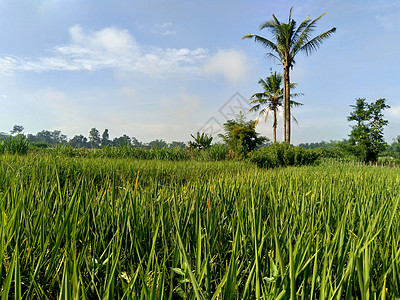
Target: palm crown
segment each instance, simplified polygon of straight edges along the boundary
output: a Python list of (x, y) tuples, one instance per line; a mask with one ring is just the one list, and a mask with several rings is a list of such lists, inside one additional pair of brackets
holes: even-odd
[[(265, 121), (268, 118), (269, 112), (273, 112), (273, 136), (274, 142), (276, 142), (277, 116), (278, 109), (282, 106), (283, 95), (282, 80), (282, 74), (275, 72), (273, 73), (265, 79), (260, 79), (258, 83), (262, 86), (263, 92), (256, 93), (251, 96), (250, 101), (251, 104), (254, 104), (249, 111), (259, 111), (259, 115), (265, 115)], [(303, 104), (301, 103), (291, 100), (291, 106), (296, 106)], [(290, 97), (297, 97), (303, 95), (302, 93), (293, 93)], [(296, 85), (295, 83), (291, 83), (291, 88), (294, 89)]]

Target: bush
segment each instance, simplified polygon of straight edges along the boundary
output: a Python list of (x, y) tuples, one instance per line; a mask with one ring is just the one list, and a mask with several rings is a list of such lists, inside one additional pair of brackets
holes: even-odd
[(251, 152), (249, 156), (250, 161), (256, 164), (260, 167), (267, 168), (283, 167), (288, 166), (293, 166), (310, 165), (316, 163), (319, 157), (318, 153), (316, 151), (305, 149), (299, 146), (293, 147), (287, 143), (273, 143), (271, 146), (258, 149)]

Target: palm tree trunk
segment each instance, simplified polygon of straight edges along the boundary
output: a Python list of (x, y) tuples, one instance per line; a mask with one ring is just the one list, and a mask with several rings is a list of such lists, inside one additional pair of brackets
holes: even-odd
[(291, 121), (291, 115), (290, 108), (291, 110), (290, 103), (290, 76), (289, 72), (290, 70), (290, 66), (288, 65), (284, 65), (284, 70), (283, 74), (284, 80), (284, 125), (286, 125), (284, 129), (285, 135), (285, 139), (284, 141), (289, 143), (290, 145)]
[(285, 89), (285, 85), (284, 83), (283, 92), (283, 122), (282, 137), (282, 141), (285, 142), (286, 140), (286, 124), (287, 126), (286, 119), (286, 96)]
[(274, 114), (273, 129), (273, 140), (275, 144), (276, 142), (276, 135), (277, 127), (277, 123), (276, 108), (273, 112)]

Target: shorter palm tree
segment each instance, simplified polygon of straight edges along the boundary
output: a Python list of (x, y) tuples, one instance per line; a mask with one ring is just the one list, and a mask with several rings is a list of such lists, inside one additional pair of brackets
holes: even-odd
[(194, 140), (193, 142), (191, 141), (189, 141), (188, 145), (190, 149), (205, 149), (210, 147), (213, 139), (214, 138), (208, 135), (208, 134), (197, 132), (197, 136), (191, 135)]
[[(253, 94), (250, 99), (250, 103), (255, 105), (248, 111), (259, 111), (259, 115), (265, 115), (265, 122), (269, 116), (269, 112), (273, 112), (273, 141), (276, 142), (277, 116), (278, 109), (283, 106), (283, 102), (284, 92), (282, 87), (282, 80), (283, 78), (281, 74), (276, 72), (273, 73), (265, 79), (260, 79), (258, 83), (263, 87), (263, 92)], [(302, 105), (303, 104), (292, 100), (290, 101), (291, 107), (296, 106)], [(294, 93), (290, 95), (292, 98), (303, 95), (302, 93)], [(290, 86), (292, 90), (297, 84), (292, 82)], [(293, 117), (294, 121), (297, 122), (297, 120)], [(259, 118), (257, 118), (257, 123), (259, 122)]]

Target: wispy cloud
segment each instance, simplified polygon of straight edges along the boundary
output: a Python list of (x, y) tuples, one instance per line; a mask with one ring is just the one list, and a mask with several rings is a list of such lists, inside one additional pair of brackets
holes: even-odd
[(173, 26), (172, 22), (163, 22), (165, 23), (158, 24), (154, 24), (152, 30), (153, 33), (160, 34), (165, 36), (176, 35), (177, 33), (176, 31), (172, 29), (173, 27)]
[(119, 70), (161, 75), (166, 74), (177, 74), (186, 73), (199, 74), (203, 71), (201, 67), (208, 55), (208, 50), (203, 48), (192, 49), (194, 50), (183, 48), (179, 49), (173, 48), (164, 49), (139, 45), (131, 34), (126, 30), (113, 27), (108, 27), (99, 31), (87, 32), (79, 25), (75, 25), (69, 29), (70, 41), (68, 44), (56, 46), (49, 50), (50, 55), (37, 58), (31, 58), (12, 56), (0, 57), (0, 70), (3, 72), (26, 71), (44, 72), (45, 71), (93, 71), (103, 69), (115, 69)]

